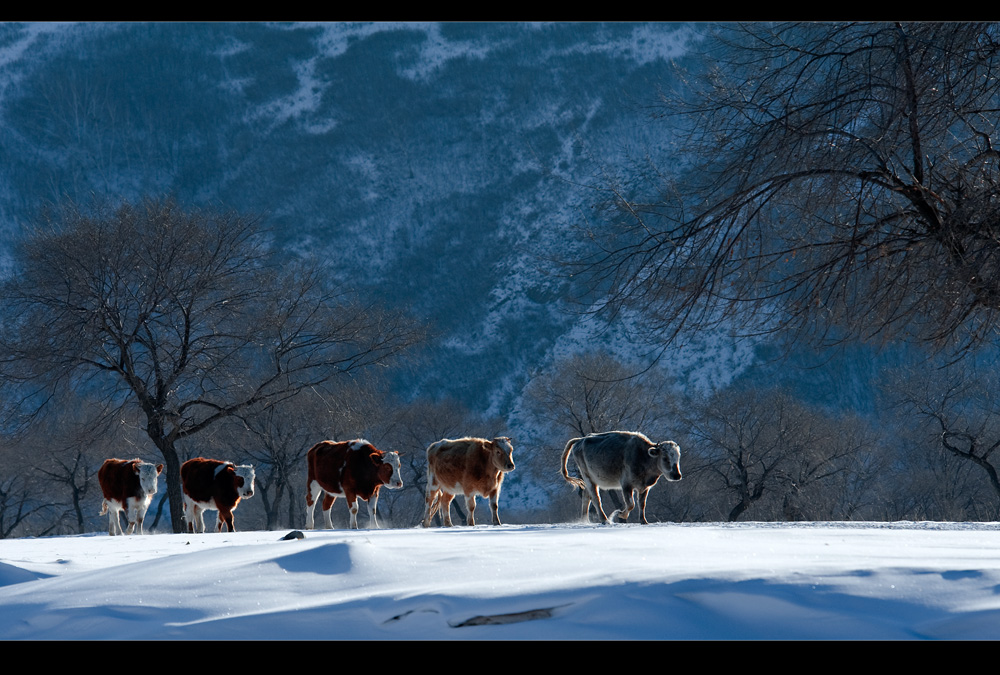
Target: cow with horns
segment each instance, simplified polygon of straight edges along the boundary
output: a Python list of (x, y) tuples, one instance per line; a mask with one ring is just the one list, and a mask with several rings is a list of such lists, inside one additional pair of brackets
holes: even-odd
[[(645, 513), (646, 502), (649, 491), (662, 475), (669, 481), (681, 481), (679, 445), (672, 441), (653, 442), (641, 433), (624, 431), (611, 431), (572, 439), (566, 444), (561, 462), (562, 474), (566, 481), (583, 490), (582, 517), (587, 518), (592, 501), (603, 524), (609, 521), (603, 509), (599, 489), (621, 489), (626, 507), (619, 517), (625, 522), (635, 505), (635, 495), (638, 493), (641, 523), (648, 524)], [(582, 479), (569, 476), (567, 465), (572, 452)]]

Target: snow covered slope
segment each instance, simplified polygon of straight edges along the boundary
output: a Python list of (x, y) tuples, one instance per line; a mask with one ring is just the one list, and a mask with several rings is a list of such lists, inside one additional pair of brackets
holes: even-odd
[(279, 541), (282, 532), (128, 537), (93, 535), (0, 541), (0, 638), (5, 639), (660, 639), (999, 639), (1000, 631), (1000, 530), (996, 524), (903, 523), (754, 524), (730, 525), (534, 525), (473, 528), (306, 532), (302, 540)]

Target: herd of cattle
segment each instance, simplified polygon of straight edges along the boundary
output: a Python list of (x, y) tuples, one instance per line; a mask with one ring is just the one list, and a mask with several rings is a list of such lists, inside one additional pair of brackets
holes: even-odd
[[(560, 459), (563, 479), (583, 491), (582, 516), (586, 520), (592, 502), (602, 523), (610, 522), (601, 503), (600, 488), (621, 490), (625, 499), (625, 510), (611, 514), (626, 521), (638, 498), (641, 523), (647, 523), (645, 509), (648, 492), (662, 475), (669, 481), (681, 480), (679, 445), (672, 441), (654, 443), (638, 432), (612, 431), (569, 440)], [(332, 529), (331, 509), (337, 497), (344, 497), (350, 510), (350, 528), (357, 529), (358, 498), (368, 503), (369, 527), (378, 528), (376, 513), (379, 488), (398, 489), (403, 486), (398, 452), (381, 452), (366, 440), (322, 441), (307, 452), (306, 528), (313, 529), (315, 504), (321, 495), (325, 527)], [(443, 526), (452, 526), (450, 504), (457, 494), (465, 495), (468, 526), (475, 526), (476, 496), (489, 499), (493, 525), (500, 525), (498, 502), (504, 475), (514, 469), (512, 440), (499, 437), (489, 440), (480, 438), (446, 439), (433, 443), (427, 449), (427, 475), (423, 527), (428, 527), (439, 510)], [(252, 466), (197, 457), (181, 465), (184, 519), (189, 532), (205, 532), (204, 510), (218, 511), (216, 531), (235, 531), (233, 513), (241, 499), (253, 497), (255, 475)], [(109, 535), (123, 534), (118, 513), (125, 510), (129, 532), (143, 534), (143, 519), (157, 488), (157, 480), (164, 467), (139, 460), (107, 459), (97, 473), (103, 496), (101, 515), (109, 514)], [(568, 461), (572, 453), (581, 478), (569, 476)]]

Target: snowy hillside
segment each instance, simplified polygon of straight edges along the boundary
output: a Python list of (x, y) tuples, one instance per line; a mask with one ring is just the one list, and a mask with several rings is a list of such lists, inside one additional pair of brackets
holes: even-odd
[[(650, 152), (671, 162), (669, 127), (650, 120), (649, 107), (673, 75), (671, 59), (682, 58), (696, 35), (684, 24), (515, 23), (371, 24), (156, 23), (35, 25), (0, 23), (0, 249), (46, 205), (66, 200), (172, 195), (184, 203), (224, 205), (264, 216), (278, 248), (328, 261), (330, 275), (360, 285), (380, 300), (407, 307), (439, 336), (420, 368), (399, 383), (412, 396), (456, 398), (481, 411), (501, 415), (562, 334), (580, 328), (566, 298), (577, 292), (553, 261), (574, 260), (582, 245), (580, 228), (590, 225), (591, 207), (613, 174)], [(591, 326), (582, 337), (589, 346), (602, 326)]]
[(1000, 639), (1000, 531), (995, 524), (901, 523), (757, 524), (732, 525), (535, 525), (470, 528), (307, 532), (302, 540), (279, 541), (282, 531), (110, 538), (105, 534), (0, 541), (0, 638), (7, 639), (576, 639)]

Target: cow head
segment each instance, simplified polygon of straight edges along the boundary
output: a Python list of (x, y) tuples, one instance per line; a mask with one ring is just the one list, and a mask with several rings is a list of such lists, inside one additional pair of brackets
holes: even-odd
[(242, 465), (233, 467), (235, 475), (235, 486), (241, 499), (249, 498), (253, 496), (254, 492), (255, 471), (251, 465)]
[(496, 469), (502, 472), (511, 472), (515, 467), (512, 457), (513, 448), (510, 437), (495, 437), (491, 444), (491, 458)]
[(399, 489), (403, 487), (403, 482), (401, 476), (401, 466), (398, 452), (375, 452), (370, 455), (373, 463), (377, 469), (379, 479), (388, 489)]
[(140, 487), (144, 494), (149, 495), (155, 494), (158, 489), (158, 477), (163, 468), (163, 464), (154, 465), (143, 461), (138, 461), (133, 464), (133, 469), (139, 480)]
[(649, 455), (657, 460), (660, 472), (668, 481), (679, 481), (682, 477), (679, 463), (680, 461), (680, 449), (678, 444), (672, 441), (663, 441), (649, 448)]

